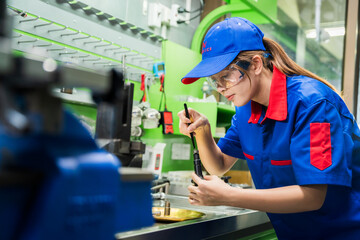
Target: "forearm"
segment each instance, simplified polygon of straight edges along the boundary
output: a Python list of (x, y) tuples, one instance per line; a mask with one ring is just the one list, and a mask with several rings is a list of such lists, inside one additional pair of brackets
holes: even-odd
[(240, 207), (250, 209), (258, 210), (271, 213), (292, 213), (310, 211), (319, 209), (322, 205), (325, 199), (327, 189), (327, 185), (312, 185), (304, 186), (295, 185), (270, 189), (256, 190), (258, 189), (235, 189), (228, 194), (231, 196), (227, 196), (225, 205)]
[(196, 140), (200, 155), (200, 158), (204, 167), (210, 174), (219, 176), (224, 174), (232, 166), (227, 166), (226, 162), (225, 162), (223, 154), (217, 145), (212, 136), (209, 124), (203, 128), (197, 131), (195, 137), (196, 135)]

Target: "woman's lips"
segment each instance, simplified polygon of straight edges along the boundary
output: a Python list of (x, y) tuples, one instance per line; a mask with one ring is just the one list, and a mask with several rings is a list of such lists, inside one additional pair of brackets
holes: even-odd
[(230, 95), (226, 96), (226, 98), (230, 101), (233, 99), (235, 94)]

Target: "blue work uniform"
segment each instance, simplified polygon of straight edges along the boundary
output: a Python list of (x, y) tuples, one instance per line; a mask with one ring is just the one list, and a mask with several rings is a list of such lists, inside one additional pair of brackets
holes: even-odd
[(286, 76), (274, 67), (270, 93), (269, 104), (267, 108), (253, 101), (242, 107), (236, 107), (236, 112), (232, 120), (231, 126), (224, 137), (219, 140), (218, 145), (224, 154), (242, 159), (246, 159), (254, 182), (257, 189), (266, 189), (294, 185), (328, 184), (327, 194), (324, 204), (319, 210), (287, 214), (268, 214), (279, 239), (360, 239), (360, 131), (354, 118), (339, 95), (323, 83), (310, 77), (296, 75)]

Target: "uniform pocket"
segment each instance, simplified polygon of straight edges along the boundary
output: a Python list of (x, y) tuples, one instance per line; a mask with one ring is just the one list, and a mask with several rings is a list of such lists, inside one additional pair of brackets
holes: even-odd
[(273, 187), (280, 187), (285, 186), (292, 185), (296, 184), (296, 180), (294, 174), (292, 164), (292, 160), (287, 159), (285, 160), (270, 160), (271, 165), (270, 163), (269, 169), (271, 174), (270, 181), (270, 186)]
[(292, 165), (292, 160), (271, 160), (271, 165), (278, 166), (283, 166)]
[(320, 170), (324, 170), (332, 165), (331, 142), (330, 123), (310, 123), (310, 162), (312, 165)]

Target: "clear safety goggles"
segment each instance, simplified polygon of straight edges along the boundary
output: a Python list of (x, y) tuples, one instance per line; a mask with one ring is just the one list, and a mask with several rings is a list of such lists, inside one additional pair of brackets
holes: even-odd
[(245, 74), (234, 66), (231, 66), (228, 70), (223, 70), (220, 76), (216, 78), (214, 76), (208, 77), (207, 78), (208, 83), (215, 89), (222, 88), (228, 89), (234, 86), (240, 82), (243, 78)]

